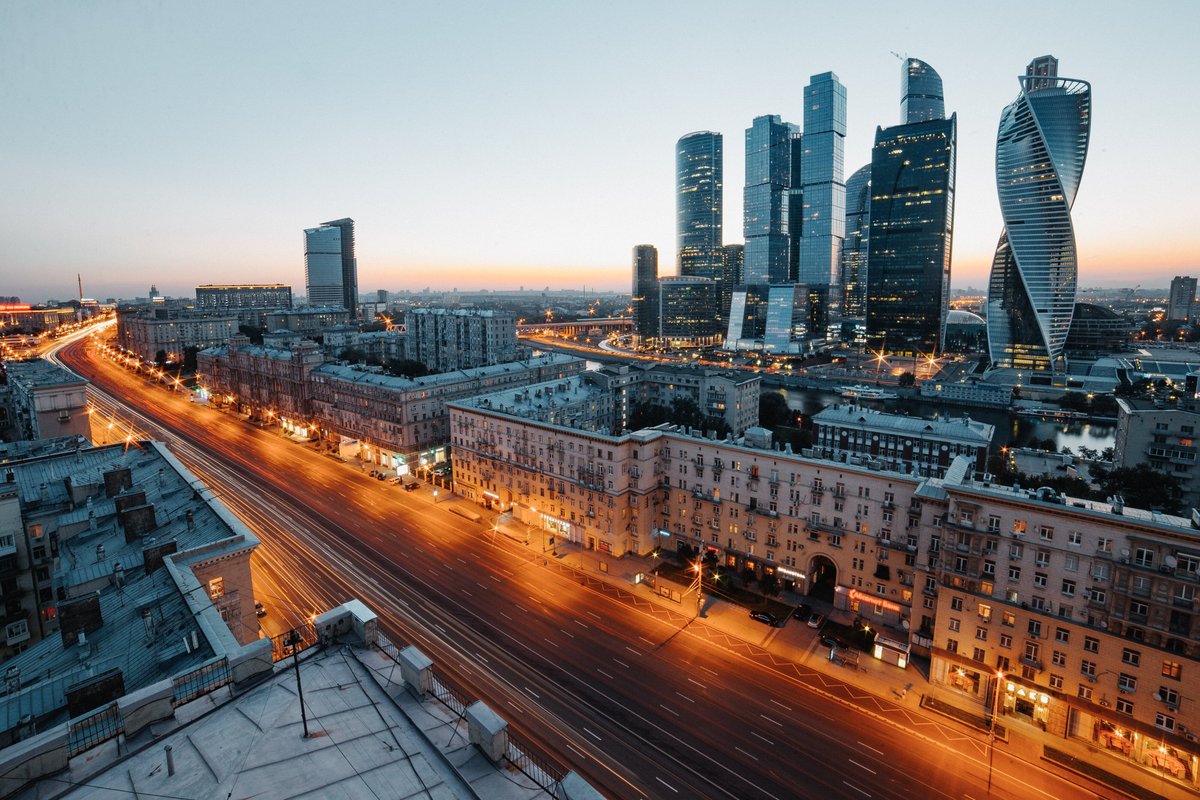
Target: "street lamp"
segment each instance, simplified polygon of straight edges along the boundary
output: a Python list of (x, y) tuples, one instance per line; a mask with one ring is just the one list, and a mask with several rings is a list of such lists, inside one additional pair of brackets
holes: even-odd
[(993, 760), (994, 756), (996, 719), (998, 714), (1000, 688), (1004, 678), (1004, 673), (998, 669), (996, 675), (995, 690), (994, 694), (992, 714), (990, 722), (989, 734), (988, 782), (987, 787), (990, 795), (993, 775)]
[(693, 571), (697, 574), (689, 590), (693, 588), (696, 590), (697, 602), (696, 616), (698, 617), (702, 609), (703, 598), (702, 591), (702, 584), (703, 570), (701, 557), (698, 553), (696, 560), (692, 565)]

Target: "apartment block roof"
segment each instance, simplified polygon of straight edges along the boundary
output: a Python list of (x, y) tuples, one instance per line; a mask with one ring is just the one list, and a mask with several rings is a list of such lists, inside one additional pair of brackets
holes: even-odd
[(967, 416), (949, 419), (929, 419), (891, 414), (850, 404), (835, 404), (813, 415), (813, 423), (865, 428), (873, 431), (931, 437), (961, 441), (973, 441), (984, 447), (990, 444), (995, 429), (993, 425), (974, 420)]

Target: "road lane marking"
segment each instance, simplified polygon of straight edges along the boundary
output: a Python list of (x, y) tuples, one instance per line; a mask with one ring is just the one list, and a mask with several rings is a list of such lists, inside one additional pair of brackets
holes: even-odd
[(766, 716), (767, 715), (760, 714), (759, 716), (771, 723), (782, 728), (783, 724), (776, 720)]
[(481, 588), (487, 590), (488, 588), (487, 586), (477, 581), (476, 580), (476, 585)]
[(698, 686), (702, 689), (707, 690), (707, 686), (689, 677), (688, 681)]
[(754, 731), (750, 731), (751, 735), (752, 735), (761, 740), (769, 745), (774, 746), (775, 743), (771, 740), (761, 735)]
[(636, 655), (640, 656), (643, 654), (632, 647), (626, 646), (625, 649), (630, 652), (635, 654)]
[(711, 676), (716, 677), (718, 676), (718, 673), (714, 671), (703, 666), (698, 665), (700, 670), (701, 669), (709, 673)]
[(869, 798), (871, 795), (862, 789), (846, 781), (843, 781), (843, 784), (854, 790), (858, 792), (864, 796)]
[(604, 670), (597, 667), (597, 671), (609, 679), (614, 681), (615, 677), (609, 673)]
[(678, 794), (678, 790), (670, 784), (668, 783), (660, 777), (656, 776), (656, 780), (661, 783), (672, 791)]
[(468, 590), (464, 588), (464, 589), (460, 590), (465, 594), (470, 597), (474, 597), (473, 596)]
[(431, 622), (430, 625), (444, 635), (447, 633), (444, 628), (438, 624)]
[(652, 641), (643, 636), (639, 636), (639, 640), (640, 639), (653, 647), (655, 643)]
[(876, 753), (881, 756), (883, 756), (884, 752), (868, 745), (863, 742), (860, 739), (857, 744)]
[(586, 733), (591, 736), (598, 741), (602, 741), (602, 738), (598, 735), (591, 731), (585, 727), (581, 729)]
[(625, 668), (629, 668), (628, 664), (619, 660), (614, 657), (613, 661)]
[(759, 760), (758, 757), (741, 748), (740, 746), (735, 746), (735, 749), (747, 756), (748, 756), (757, 761)]
[(512, 618), (508, 615), (502, 611), (500, 611), (501, 616), (502, 616), (511, 621), (512, 621)]
[(501, 579), (494, 575), (489, 575), (490, 578), (494, 581), (500, 583), (502, 583)]
[(676, 691), (675, 694), (682, 698), (690, 703), (695, 703), (694, 699), (682, 693)]
[(570, 638), (574, 639), (575, 637), (574, 635), (564, 629), (560, 628), (560, 632), (564, 633), (566, 635)]
[(459, 557), (456, 556), (456, 560), (457, 560), (464, 565), (468, 563), (463, 559)]
[(569, 743), (567, 743), (568, 748), (570, 748), (573, 752), (577, 754), (583, 758), (588, 758), (583, 752), (579, 750)]
[(585, 623), (579, 620), (573, 620), (574, 623), (586, 629), (590, 629), (590, 626), (589, 626)]
[(873, 775), (877, 775), (876, 771), (869, 768), (852, 759), (848, 759), (849, 763), (853, 764), (861, 769), (866, 771)]
[(528, 687), (523, 687), (524, 691), (525, 691), (534, 697), (540, 699), (540, 695), (539, 695)]
[(520, 604), (518, 603), (514, 603), (514, 605), (522, 611), (526, 613), (529, 613), (528, 609), (527, 609)]
[(662, 704), (659, 704), (660, 708), (664, 709), (673, 715), (678, 718), (680, 715), (675, 711)]
[(478, 658), (485, 663), (489, 663), (487, 658), (485, 657), (481, 654), (477, 652), (476, 653), (476, 657)]
[(547, 638), (544, 637), (543, 640), (549, 644), (550, 644), (556, 648), (560, 647), (558, 645)]
[(770, 702), (788, 711), (794, 710), (790, 707), (771, 698)]

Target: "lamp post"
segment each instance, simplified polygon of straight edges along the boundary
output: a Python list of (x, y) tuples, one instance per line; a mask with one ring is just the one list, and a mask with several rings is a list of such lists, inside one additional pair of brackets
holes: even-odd
[(696, 588), (697, 604), (696, 616), (698, 617), (702, 609), (703, 597), (702, 588), (703, 567), (701, 557), (698, 553), (696, 560), (692, 565), (692, 569), (696, 572), (696, 576), (690, 588)]
[(998, 670), (996, 674), (996, 679), (992, 713), (989, 731), (988, 783), (987, 788), (989, 795), (991, 791), (993, 773), (993, 762), (996, 736), (995, 731), (996, 723), (996, 719), (998, 715), (999, 697), (1002, 682), (1004, 677), (1004, 673)]

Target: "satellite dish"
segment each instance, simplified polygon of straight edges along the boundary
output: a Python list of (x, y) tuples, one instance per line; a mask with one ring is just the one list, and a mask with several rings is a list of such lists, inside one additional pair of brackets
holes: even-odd
[(1126, 557), (1127, 558), (1130, 554), (1130, 552), (1128, 548), (1122, 548), (1121, 553), (1122, 557)]
[(907, 620), (903, 620), (901, 623), (903, 629), (905, 630), (909, 630), (910, 628), (910, 622)]
[(1164, 559), (1164, 565), (1171, 569), (1175, 569), (1178, 563), (1176, 558), (1171, 555), (1167, 555)]

